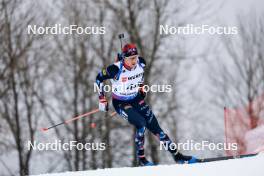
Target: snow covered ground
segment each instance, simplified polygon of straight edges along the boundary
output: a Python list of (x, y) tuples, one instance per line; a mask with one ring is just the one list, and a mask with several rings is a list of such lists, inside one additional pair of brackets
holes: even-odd
[(71, 172), (52, 174), (44, 174), (40, 176), (190, 176), (194, 175), (199, 176), (264, 176), (263, 162), (264, 164), (264, 153), (257, 156), (248, 158), (235, 159), (215, 162), (203, 163), (188, 165), (165, 165), (144, 167), (130, 168), (129, 167), (123, 168), (101, 169), (98, 170), (88, 171)]

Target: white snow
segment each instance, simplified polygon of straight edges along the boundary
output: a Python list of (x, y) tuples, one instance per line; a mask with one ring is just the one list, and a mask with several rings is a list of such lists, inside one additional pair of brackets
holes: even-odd
[(101, 169), (90, 171), (85, 171), (71, 172), (52, 174), (45, 174), (40, 176), (195, 176), (250, 176), (264, 176), (263, 162), (264, 164), (264, 153), (263, 153), (256, 156), (252, 157), (238, 159), (234, 159), (222, 161), (203, 163), (194, 164), (190, 165), (165, 165), (144, 167), (130, 168), (129, 167), (123, 168)]

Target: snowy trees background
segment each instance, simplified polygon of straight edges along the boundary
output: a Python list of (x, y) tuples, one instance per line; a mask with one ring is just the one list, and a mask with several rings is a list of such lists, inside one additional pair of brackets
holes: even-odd
[[(120, 32), (126, 34), (126, 42), (132, 42), (136, 44), (141, 54), (147, 60), (147, 68), (145, 76), (146, 84), (171, 84), (173, 89), (172, 93), (149, 93), (146, 100), (152, 107), (163, 129), (177, 142), (183, 142), (189, 139), (196, 141), (207, 140), (211, 142), (224, 142), (223, 106), (241, 106), (247, 104), (262, 94), (264, 85), (263, 34), (264, 25), (263, 12), (256, 10), (255, 14), (243, 11), (238, 15), (232, 11), (232, 21), (223, 14), (229, 3), (214, 1), (195, 1), (185, 2), (180, 0), (174, 1), (134, 1), (130, 0), (116, 1), (102, 1), (98, 0), (86, 1), (46, 1), (0, 0), (0, 140), (0, 175), (23, 175), (50, 172), (68, 171), (127, 166), (136, 165), (134, 143), (134, 129), (125, 121), (117, 116), (111, 117), (106, 113), (101, 112), (47, 132), (43, 133), (38, 129), (57, 123), (88, 111), (97, 107), (97, 94), (93, 92), (93, 85), (96, 75), (101, 68), (113, 63), (120, 46), (117, 36)], [(235, 36), (209, 36), (159, 35), (159, 25), (164, 24), (180, 26), (191, 23), (195, 24), (228, 25), (236, 25), (239, 30), (239, 34)], [(107, 31), (105, 35), (27, 35), (27, 28), (28, 24), (47, 26), (56, 24), (86, 26), (93, 25), (106, 27)], [(46, 142), (56, 140), (64, 142), (75, 140), (83, 143), (96, 141), (105, 142), (107, 146), (105, 151), (88, 151), (84, 150), (58, 151), (43, 152), (27, 150), (26, 146), (27, 140)], [(167, 163), (172, 162), (171, 156), (163, 151), (159, 151), (159, 144), (149, 133), (146, 139), (147, 154), (154, 162)], [(187, 151), (187, 153), (202, 156), (224, 155), (224, 151)], [(252, 128), (260, 115), (254, 115), (255, 119)]]

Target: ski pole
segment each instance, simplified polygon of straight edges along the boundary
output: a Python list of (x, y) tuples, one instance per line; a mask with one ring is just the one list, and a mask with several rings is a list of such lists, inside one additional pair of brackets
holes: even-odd
[(84, 114), (80, 115), (77, 116), (62, 122), (54, 125), (47, 128), (42, 128), (41, 131), (43, 131), (43, 132), (48, 130), (52, 128), (54, 128), (61, 125), (70, 123), (71, 122), (77, 120), (81, 118), (95, 113), (99, 111), (99, 109), (95, 109), (91, 111)]
[[(42, 128), (41, 131), (46, 131), (52, 128), (54, 128), (60, 125), (67, 124), (73, 121), (77, 120), (81, 118), (95, 113), (99, 111), (99, 109), (95, 109), (91, 111), (81, 115), (79, 115), (63, 122), (56, 124), (47, 128)], [(112, 117), (116, 115), (116, 112), (112, 112), (110, 115), (110, 117)]]

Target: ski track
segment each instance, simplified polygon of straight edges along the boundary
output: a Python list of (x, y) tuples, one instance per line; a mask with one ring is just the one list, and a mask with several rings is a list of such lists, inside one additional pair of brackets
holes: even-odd
[(70, 172), (59, 173), (51, 174), (43, 174), (37, 176), (165, 176), (210, 176), (264, 176), (264, 153), (263, 153), (256, 156), (252, 157), (220, 161), (204, 163), (191, 164), (179, 165), (163, 165), (143, 167), (136, 167), (134, 168), (130, 167), (120, 168), (102, 169), (86, 171)]

